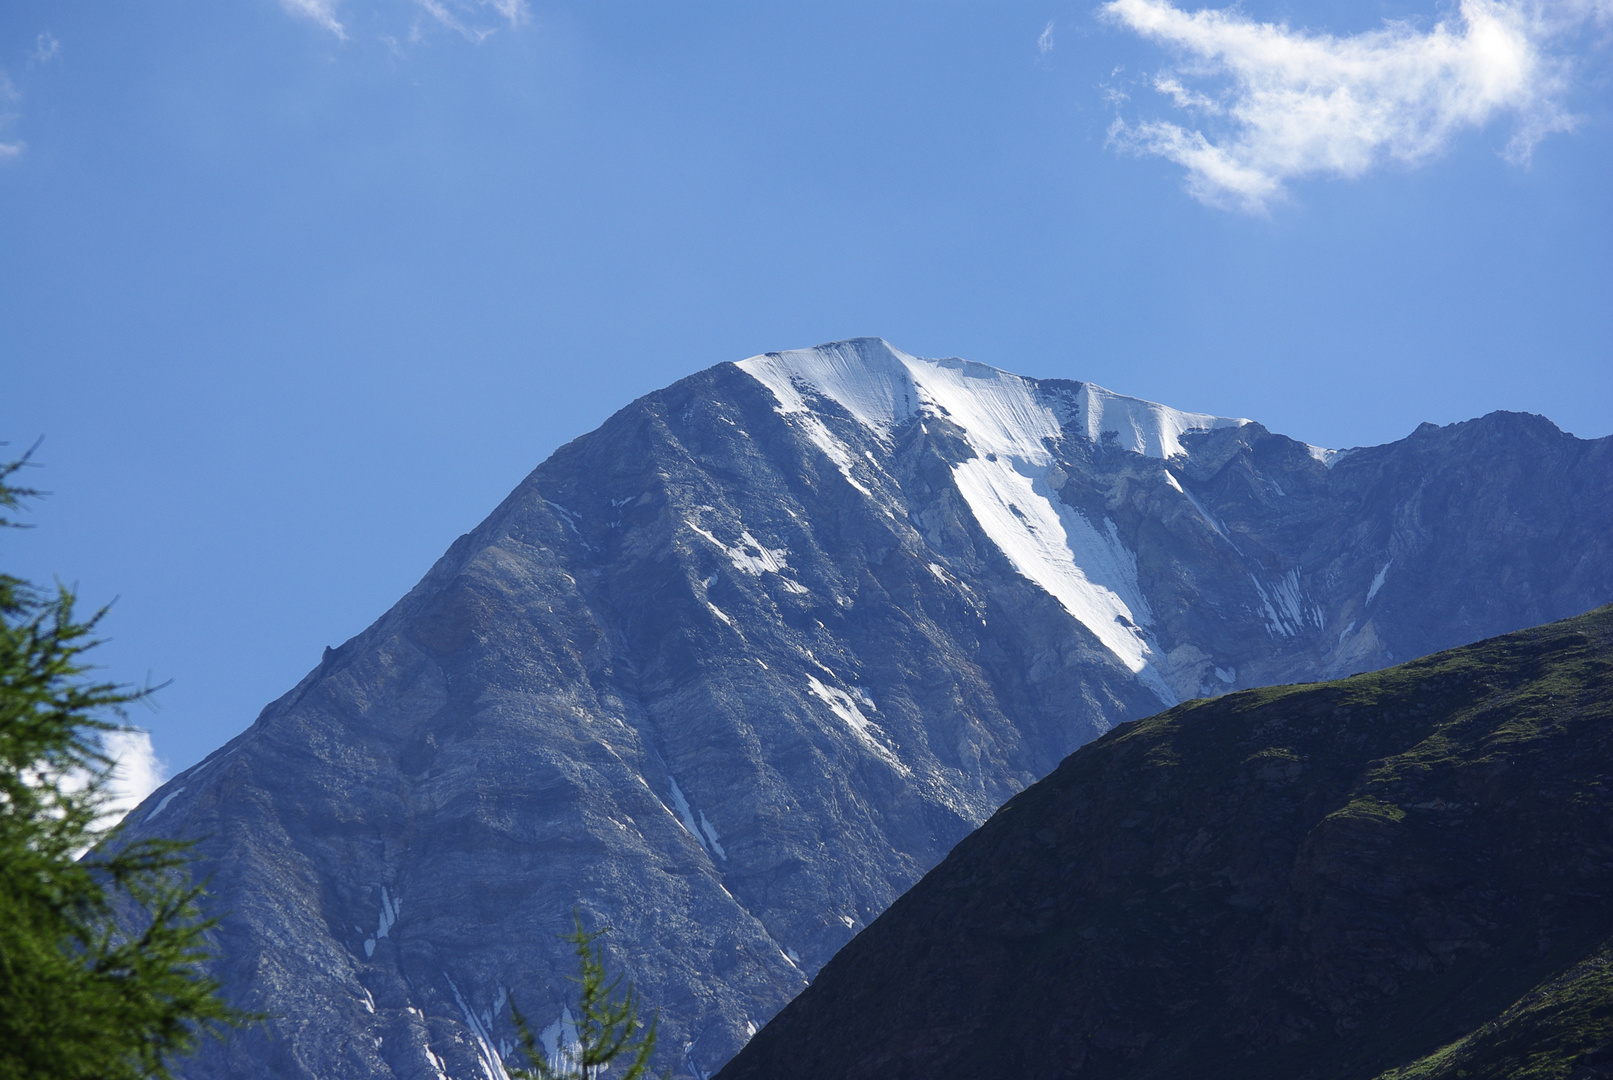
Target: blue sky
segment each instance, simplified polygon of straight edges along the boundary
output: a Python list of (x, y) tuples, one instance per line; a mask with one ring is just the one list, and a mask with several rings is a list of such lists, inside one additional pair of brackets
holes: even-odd
[(240, 730), (333, 646), (369, 624), (541, 459), (636, 396), (719, 361), (869, 333), (920, 355), (961, 355), (1030, 375), (1078, 378), (1188, 409), (1247, 417), (1317, 445), (1367, 445), (1504, 407), (1542, 413), (1583, 438), (1613, 432), (1613, 7), (1605, 0), (1250, 1), (1216, 13), (1149, 0), (1114, 3), (542, 3), (536, 0), (19, 1), (0, 6), (0, 434), (17, 452), (41, 435), (37, 529), (0, 538), (6, 570), (76, 582), (92, 604), (118, 596), (103, 660), (115, 678), (171, 680), (157, 712), (135, 714), (170, 770), (182, 769)]

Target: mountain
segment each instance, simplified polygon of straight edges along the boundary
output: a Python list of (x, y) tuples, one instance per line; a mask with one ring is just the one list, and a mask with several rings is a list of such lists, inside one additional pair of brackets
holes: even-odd
[(199, 837), (222, 922), (216, 971), (235, 1001), (278, 1018), (184, 1064), (185, 1077), (496, 1077), (511, 1041), (510, 996), (554, 1041), (564, 1037), (573, 958), (559, 939), (576, 909), (588, 926), (611, 925), (607, 955), (662, 1012), (662, 1063), (679, 1076), (709, 1076), (846, 943), (1000, 806), (1095, 736), (1185, 698), (1360, 671), (1584, 610), (1613, 598), (1613, 440), (1580, 441), (1537, 417), (1500, 413), (1365, 450), (1319, 450), (1243, 421), (1182, 412), (1077, 382), (1028, 379), (967, 361), (916, 359), (872, 338), (720, 364), (639, 400), (551, 456), (372, 627), (335, 649), (240, 736), (163, 787), (126, 819), (132, 835)]
[(1340, 681), (1242, 692), (1182, 706), (1121, 727), (1072, 755), (1050, 776), (1014, 798), (858, 937), (719, 1074), (719, 1080), (1003, 1076), (1106, 1078), (1470, 1080), (1613, 1076), (1613, 606), (1586, 615)]

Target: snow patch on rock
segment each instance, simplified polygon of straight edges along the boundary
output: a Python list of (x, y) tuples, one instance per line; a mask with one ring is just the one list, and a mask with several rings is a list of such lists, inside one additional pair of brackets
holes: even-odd
[(1341, 449), (1328, 449), (1308, 444), (1304, 444), (1307, 451), (1312, 458), (1330, 469), (1345, 457), (1355, 452), (1357, 448)]
[[(1216, 533), (1231, 544), (1231, 536), (1223, 522), (1212, 514), (1194, 494), (1183, 487), (1174, 475), (1167, 471), (1166, 475), (1169, 485), (1182, 494), (1205, 522), (1209, 524)], [(1236, 544), (1232, 545), (1236, 551)]]
[(678, 785), (675, 779), (670, 780), (672, 798), (677, 816), (688, 833), (697, 840), (703, 848), (707, 846), (693, 815), (690, 805)]
[(378, 939), (386, 938), (397, 920), (401, 907), (401, 898), (391, 898), (386, 887), (382, 885), (382, 907), (379, 917), (377, 930), (374, 936)]
[(726, 853), (720, 842), (717, 831), (711, 824), (702, 810), (699, 814), (699, 820), (700, 832), (709, 843), (709, 849), (726, 861)]
[(1366, 603), (1370, 604), (1373, 599), (1385, 582), (1387, 573), (1392, 565), (1392, 558), (1378, 571), (1373, 580), (1366, 597)]
[(382, 886), (382, 905), (376, 932), (364, 941), (363, 947), (367, 958), (372, 957), (379, 940), (388, 937), (391, 928), (397, 920), (401, 905), (401, 900), (390, 897), (387, 888)]
[(1105, 519), (1101, 532), (1079, 511), (1064, 505), (1044, 482), (1045, 471), (1023, 462), (977, 457), (955, 467), (954, 478), (984, 531), (1019, 572), (1049, 593), (1166, 704), (1176, 704), (1177, 697), (1154, 665), (1155, 651), (1144, 629), (1152, 620), (1138, 583), (1135, 555), (1122, 543), (1112, 520)]
[(819, 417), (809, 412), (795, 413), (791, 418), (799, 425), (813, 443), (821, 449), (851, 486), (867, 497), (872, 495), (869, 489), (857, 479), (852, 470), (853, 458), (849, 449), (828, 428)]
[(546, 1057), (552, 1067), (561, 1072), (576, 1068), (581, 1055), (581, 1045), (574, 1018), (567, 1006), (562, 1006), (560, 1015), (542, 1031), (539, 1037)]
[(1091, 442), (1102, 442), (1111, 431), (1121, 448), (1150, 457), (1169, 459), (1186, 453), (1180, 441), (1185, 432), (1243, 426), (1249, 423), (1247, 419), (1222, 417), (1179, 410), (1161, 404), (1117, 394), (1090, 383), (1083, 383), (1077, 396), (1075, 422)]
[(486, 1080), (509, 1080), (508, 1075), (496, 1050), (492, 1036), (487, 1027), (468, 1004), (451, 978), (445, 974), (445, 978), (472, 1034), (480, 1064)]
[(766, 572), (778, 573), (788, 568), (787, 557), (789, 553), (786, 548), (768, 548), (747, 530), (742, 531), (738, 543), (730, 546), (717, 539), (712, 533), (693, 522), (687, 522), (690, 528), (722, 551), (737, 570), (757, 577)]
[(1320, 607), (1310, 602), (1304, 594), (1298, 570), (1288, 570), (1277, 583), (1267, 585), (1251, 574), (1251, 578), (1261, 599), (1261, 609), (1265, 617), (1269, 631), (1278, 636), (1296, 636), (1313, 625), (1319, 630), (1325, 622), (1325, 614)]
[(814, 676), (807, 675), (809, 690), (827, 705), (830, 710), (850, 728), (860, 741), (901, 775), (910, 775), (910, 770), (892, 751), (876, 738), (873, 725), (861, 711), (851, 696), (842, 691), (826, 685)]
[(162, 798), (155, 807), (144, 819), (144, 823), (148, 824), (161, 814), (175, 797), (184, 792), (186, 788), (182, 785)]

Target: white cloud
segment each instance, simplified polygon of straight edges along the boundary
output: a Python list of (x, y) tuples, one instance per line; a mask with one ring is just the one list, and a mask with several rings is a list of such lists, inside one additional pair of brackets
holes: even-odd
[(469, 27), (442, 3), (437, 0), (418, 0), (422, 8), (443, 26), (459, 34), (472, 43), (479, 44), (494, 32), (490, 29)]
[(166, 768), (156, 755), (148, 732), (135, 729), (108, 731), (101, 735), (102, 751), (116, 763), (107, 790), (109, 796), (103, 819), (109, 825), (119, 820), (166, 780)]
[[(1517, 126), (1506, 156), (1522, 162), (1541, 137), (1572, 126), (1561, 102), (1566, 82), (1563, 63), (1547, 51), (1549, 40), (1589, 18), (1608, 22), (1613, 0), (1561, 0), (1526, 6), (1533, 0), (1461, 0), (1457, 16), (1422, 32), (1407, 23), (1391, 23), (1378, 30), (1340, 37), (1254, 21), (1234, 9), (1185, 12), (1166, 0), (1113, 0), (1101, 10), (1108, 18), (1175, 51), (1184, 60), (1179, 69), (1155, 77), (1154, 88), (1197, 119), (1188, 127), (1166, 120), (1116, 121), (1109, 130), (1113, 146), (1164, 157), (1186, 168), (1188, 191), (1205, 203), (1259, 212), (1284, 195), (1287, 181), (1309, 176), (1358, 177), (1386, 159), (1414, 165), (1441, 151), (1455, 134), (1510, 114)], [(1183, 79), (1208, 82), (1210, 90), (1189, 89)]]
[(1039, 52), (1044, 55), (1052, 51), (1055, 45), (1053, 33), (1054, 27), (1054, 21), (1049, 21), (1039, 37), (1037, 43)]
[(30, 56), (31, 62), (41, 64), (47, 62), (60, 53), (60, 42), (54, 35), (48, 32), (38, 34), (35, 47)]
[(345, 28), (336, 15), (336, 0), (281, 0), (285, 9), (293, 14), (308, 18), (332, 33), (340, 40), (347, 40)]
[[(105, 778), (93, 840), (97, 840), (118, 823), (166, 780), (166, 767), (156, 756), (148, 733), (137, 729), (102, 731), (99, 736), (100, 750), (111, 762), (111, 768)], [(42, 770), (25, 777), (33, 785), (54, 785), (65, 795), (81, 793), (100, 773), (99, 769), (74, 768), (65, 772)], [(92, 844), (73, 852), (75, 858), (82, 856)]]
[(494, 9), (511, 27), (520, 25), (529, 19), (529, 13), (524, 0), (486, 0), (486, 4)]
[[(18, 90), (5, 69), (0, 68), (0, 162), (21, 157), (27, 145), (20, 140), (10, 141), (5, 140), (6, 130), (20, 119), (23, 96)], [(60, 41), (48, 31), (38, 34), (33, 48), (28, 52), (24, 70), (49, 62), (60, 52)]]
[(1189, 90), (1177, 79), (1167, 76), (1158, 76), (1154, 81), (1154, 88), (1161, 93), (1169, 95), (1178, 107), (1199, 109), (1212, 114), (1220, 114), (1224, 111), (1219, 104), (1206, 95)]
[[(434, 23), (478, 44), (495, 33), (498, 26), (483, 25), (484, 17), (491, 13), (495, 21), (512, 28), (526, 23), (531, 17), (525, 0), (392, 0), (390, 6), (412, 24), (407, 31), (381, 33), (379, 37), (397, 52), (400, 39), (412, 42), (422, 40), (421, 15), (427, 16)], [(338, 14), (339, 0), (280, 0), (286, 10), (297, 16), (308, 18), (344, 41), (348, 40), (348, 31)]]
[(415, 0), (419, 5), (439, 23), (475, 44), (479, 44), (497, 31), (495, 27), (477, 25), (486, 9), (490, 9), (510, 28), (518, 26), (529, 20), (525, 0)]
[[(0, 68), (0, 134), (18, 119), (21, 96), (16, 90), (7, 73)], [(25, 143), (0, 141), (0, 161), (19, 156), (25, 148)]]

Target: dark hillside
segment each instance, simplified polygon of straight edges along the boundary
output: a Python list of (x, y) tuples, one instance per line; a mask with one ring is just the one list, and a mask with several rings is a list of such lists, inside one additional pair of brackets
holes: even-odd
[(1247, 691), (1129, 723), (1072, 754), (1051, 776), (1017, 796), (860, 935), (718, 1075), (721, 1080), (882, 1077), (1385, 1078), (1594, 1077), (1613, 1074), (1613, 902), (1613, 606), (1343, 681)]

